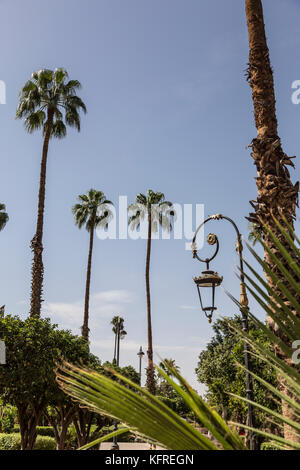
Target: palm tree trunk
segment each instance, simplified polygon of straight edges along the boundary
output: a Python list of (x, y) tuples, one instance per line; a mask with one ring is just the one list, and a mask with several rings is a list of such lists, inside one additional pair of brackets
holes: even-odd
[(113, 364), (116, 364), (117, 358), (116, 360), (117, 354), (117, 330), (115, 333), (114, 351), (113, 362)]
[(150, 259), (151, 251), (152, 229), (152, 224), (151, 213), (149, 213), (148, 218), (148, 235), (147, 244), (146, 267), (145, 277), (146, 279), (146, 286), (147, 308), (147, 317), (148, 339), (148, 348), (147, 352), (148, 358), (148, 365), (146, 373), (147, 377), (146, 382), (148, 391), (153, 394), (155, 394), (155, 378), (153, 362), (153, 354), (152, 335), (151, 312), (150, 287), (150, 277), (149, 279), (150, 271)]
[(87, 269), (86, 287), (85, 296), (84, 315), (84, 319), (82, 329), (82, 336), (87, 342), (89, 339), (89, 329), (88, 325), (89, 321), (89, 309), (90, 287), (91, 276), (92, 256), (93, 249), (94, 231), (94, 222), (91, 223), (90, 232), (90, 236), (89, 249)]
[[(249, 221), (256, 224), (262, 228), (261, 222), (265, 223), (285, 246), (287, 250), (291, 251), (287, 245), (285, 239), (279, 231), (272, 217), (272, 214), (282, 223), (282, 212), (289, 222), (293, 226), (298, 199), (299, 183), (293, 185), (287, 166), (294, 166), (291, 159), (283, 152), (278, 132), (273, 75), (269, 57), (269, 52), (266, 39), (262, 5), (261, 0), (245, 0), (249, 40), (249, 58), (248, 79), (252, 92), (257, 137), (251, 142), (252, 154), (257, 171), (256, 181), (258, 194), (257, 200), (252, 202), (255, 212), (250, 214)], [(279, 251), (267, 233), (263, 230), (264, 241), (274, 254), (285, 264)], [(265, 252), (265, 259), (272, 271), (282, 280), (282, 275), (267, 252)], [(278, 336), (288, 342), (278, 327), (271, 318), (267, 318), (268, 324)], [(266, 273), (267, 282), (282, 299), (282, 293)], [(295, 441), (296, 437), (289, 427), (285, 427), (285, 438)], [(283, 412), (286, 417), (291, 417), (291, 411), (284, 402)], [(280, 386), (286, 393), (284, 381), (280, 378)], [(276, 353), (284, 358), (282, 352), (277, 349)], [(290, 360), (285, 357), (286, 362)]]
[(40, 317), (41, 309), (43, 285), (43, 280), (44, 270), (42, 257), (43, 247), (42, 241), (43, 235), (44, 212), (46, 181), (46, 174), (48, 150), (49, 142), (51, 134), (53, 122), (54, 113), (53, 109), (49, 109), (47, 118), (46, 129), (43, 146), (40, 176), (40, 182), (38, 200), (38, 212), (36, 232), (31, 242), (31, 248), (34, 254), (32, 268), (31, 297), (30, 317)]

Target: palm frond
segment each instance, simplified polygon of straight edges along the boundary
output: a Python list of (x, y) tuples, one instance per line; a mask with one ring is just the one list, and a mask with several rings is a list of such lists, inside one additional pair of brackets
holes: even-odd
[(27, 81), (19, 93), (19, 102), (16, 113), (16, 119), (25, 118), (25, 128), (30, 133), (40, 128), (46, 129), (44, 125), (46, 112), (50, 110), (53, 112), (56, 119), (52, 127), (51, 137), (62, 138), (66, 135), (67, 126), (74, 127), (80, 132), (80, 118), (79, 111), (81, 110), (86, 113), (86, 107), (80, 97), (76, 95), (76, 90), (80, 88), (80, 82), (76, 80), (71, 80), (66, 83), (68, 76), (67, 71), (63, 68), (58, 68), (53, 71), (47, 69), (43, 69), (33, 73), (30, 80)]
[[(132, 432), (147, 437), (166, 448), (176, 450), (218, 450), (217, 446), (205, 436), (200, 433), (191, 425), (182, 419), (173, 411), (157, 398), (145, 390), (114, 371), (109, 371), (127, 385), (131, 386), (129, 388), (101, 374), (64, 363), (57, 372), (57, 379), (60, 386), (66, 393), (83, 404), (98, 412), (119, 420)], [(241, 450), (245, 448), (243, 442), (236, 433), (230, 430), (224, 421), (200, 399), (195, 403), (195, 394), (183, 392), (188, 403), (193, 402), (193, 406), (208, 423), (218, 423), (218, 433), (225, 447), (229, 449), (237, 448)]]

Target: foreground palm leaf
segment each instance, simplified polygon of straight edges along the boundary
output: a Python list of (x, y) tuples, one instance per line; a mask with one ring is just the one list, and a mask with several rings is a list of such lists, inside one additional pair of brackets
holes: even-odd
[[(165, 379), (184, 400), (200, 421), (212, 434), (218, 443), (218, 446), (199, 433), (190, 425), (184, 421), (158, 399), (120, 375), (115, 374), (121, 381), (130, 386), (131, 390), (114, 381), (94, 372), (78, 368), (65, 363), (58, 373), (58, 381), (62, 389), (74, 398), (99, 413), (105, 414), (119, 420), (126, 425), (128, 429), (169, 449), (193, 449), (204, 450), (221, 448), (227, 450), (246, 449), (239, 436), (197, 394), (181, 376), (178, 371), (165, 362), (165, 370), (158, 368), (159, 372)], [(284, 426), (289, 426), (292, 438), (288, 440), (280, 435), (272, 434), (260, 429), (253, 429), (241, 424), (231, 423), (232, 427), (237, 426), (253, 431), (274, 443), (281, 449), (300, 449), (299, 439), (300, 435), (300, 405), (298, 397), (300, 396), (300, 366), (295, 359), (295, 343), (300, 337), (300, 315), (294, 314), (295, 310), (300, 313), (300, 306), (297, 300), (300, 296), (299, 273), (299, 265), (292, 264), (291, 269), (287, 270), (277, 256), (270, 253), (284, 278), (284, 282), (273, 273), (269, 272), (277, 286), (290, 302), (285, 304), (277, 294), (255, 270), (249, 263), (245, 262), (252, 275), (245, 274), (247, 288), (257, 302), (285, 333), (285, 337), (280, 338), (262, 322), (244, 307), (234, 297), (230, 296), (240, 309), (244, 309), (250, 320), (265, 333), (272, 345), (276, 345), (290, 361), (283, 360), (263, 344), (256, 342), (252, 336), (228, 321), (232, 328), (251, 346), (252, 352), (276, 371), (277, 375), (284, 379), (289, 393), (284, 393), (255, 374), (251, 373), (254, 380), (258, 380), (274, 398), (287, 405), (292, 413), (287, 416), (241, 397), (234, 395), (237, 399), (250, 403), (263, 411), (281, 431)], [(287, 223), (286, 228), (274, 221), (299, 260), (299, 240)], [(270, 235), (287, 264), (291, 263), (290, 253), (270, 231)], [(268, 264), (248, 245), (249, 249), (264, 271), (268, 271)], [(179, 384), (173, 381), (168, 372), (178, 380)], [(258, 238), (264, 249), (268, 249), (262, 240)]]
[[(277, 423), (278, 427), (289, 426), (291, 438), (289, 440), (277, 435), (266, 433), (261, 430), (253, 430), (257, 433), (289, 448), (300, 449), (300, 405), (299, 401), (300, 391), (300, 366), (295, 357), (295, 348), (300, 338), (300, 305), (298, 300), (300, 296), (300, 273), (299, 262), (295, 263), (290, 254), (292, 251), (295, 255), (295, 259), (300, 260), (299, 240), (286, 220), (283, 216), (286, 226), (281, 225), (274, 217), (274, 222), (288, 245), (288, 250), (268, 228), (264, 226), (285, 263), (276, 256), (258, 236), (257, 240), (269, 254), (282, 276), (281, 278), (272, 272), (266, 262), (248, 245), (250, 251), (262, 268), (266, 272), (272, 277), (274, 283), (288, 301), (284, 302), (275, 290), (269, 286), (263, 278), (244, 260), (246, 265), (253, 276), (245, 274), (246, 284), (248, 290), (256, 301), (274, 321), (285, 335), (280, 339), (275, 333), (249, 312), (249, 319), (266, 334), (274, 348), (283, 353), (287, 361), (280, 358), (271, 350), (262, 344), (258, 344), (250, 335), (243, 331), (237, 330), (235, 326), (229, 321), (230, 326), (252, 347), (252, 353), (275, 369), (278, 376), (284, 379), (288, 393), (284, 393), (263, 380), (258, 376), (252, 373), (253, 378), (258, 381), (278, 399), (285, 405), (289, 406), (290, 416), (277, 413), (254, 403), (252, 404), (261, 409)], [(239, 307), (243, 309), (238, 300), (230, 296)], [(238, 398), (247, 402), (245, 398)], [(284, 266), (290, 266), (289, 270)]]
[[(83, 405), (88, 407), (93, 411), (121, 421), (131, 431), (144, 438), (149, 438), (155, 443), (167, 449), (178, 450), (218, 450), (220, 447), (227, 450), (237, 449), (242, 450), (246, 449), (242, 440), (221, 418), (217, 413), (208, 406), (186, 382), (174, 368), (170, 371), (178, 380), (180, 385), (176, 384), (163, 370), (158, 368), (159, 373), (167, 380), (182, 397), (199, 419), (212, 433), (218, 443), (218, 446), (199, 432), (190, 424), (181, 418), (152, 394), (115, 372), (111, 371), (124, 385), (95, 372), (64, 363), (57, 372), (57, 379), (60, 386), (64, 391)], [(164, 364), (168, 370), (168, 364)]]

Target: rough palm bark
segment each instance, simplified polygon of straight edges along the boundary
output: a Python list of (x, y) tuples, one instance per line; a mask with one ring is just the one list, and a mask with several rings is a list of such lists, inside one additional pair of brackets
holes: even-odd
[(89, 329), (88, 325), (89, 319), (89, 310), (90, 288), (91, 277), (92, 255), (93, 250), (94, 232), (94, 222), (92, 221), (90, 230), (90, 234), (89, 249), (87, 269), (86, 285), (85, 298), (84, 315), (84, 319), (82, 329), (82, 336), (87, 342), (89, 339)]
[(40, 316), (41, 306), (42, 302), (43, 280), (44, 271), (42, 255), (43, 251), (43, 234), (44, 214), (45, 200), (46, 178), (47, 161), (49, 142), (51, 134), (54, 115), (54, 109), (48, 109), (48, 117), (46, 125), (46, 131), (44, 139), (41, 164), (39, 192), (38, 199), (38, 211), (36, 232), (31, 242), (31, 248), (33, 252), (32, 277), (31, 288), (31, 302), (30, 315), (31, 317)]
[[(285, 239), (279, 231), (273, 219), (272, 215), (282, 222), (282, 213), (293, 227), (295, 213), (298, 203), (299, 183), (292, 183), (288, 167), (294, 167), (291, 157), (287, 156), (282, 148), (281, 141), (278, 135), (278, 123), (277, 123), (273, 74), (270, 62), (269, 53), (265, 32), (262, 4), (261, 0), (245, 0), (247, 22), (249, 38), (249, 56), (248, 79), (252, 92), (257, 137), (251, 142), (252, 151), (251, 155), (257, 170), (257, 200), (251, 202), (255, 212), (251, 213), (248, 220), (262, 230), (264, 240), (269, 249), (282, 261), (282, 256), (263, 226), (261, 222), (267, 225), (283, 244), (286, 245)], [(265, 259), (272, 271), (283, 280), (281, 273), (274, 264), (269, 254), (265, 251)], [(268, 323), (275, 333), (286, 341), (281, 331), (272, 319), (268, 318)], [(295, 441), (295, 434), (287, 425), (284, 430), (285, 438)], [(266, 275), (267, 283), (282, 297), (282, 293), (276, 287), (270, 276)], [(283, 403), (283, 412), (286, 417), (291, 417), (292, 413), (287, 404)], [(279, 382), (282, 389), (286, 393), (284, 381), (279, 377)], [(282, 351), (276, 350), (277, 354), (282, 356)], [(288, 363), (290, 358), (284, 358)]]
[(146, 380), (147, 388), (150, 393), (155, 394), (155, 374), (153, 362), (153, 355), (152, 332), (151, 309), (150, 286), (150, 263), (151, 249), (152, 233), (152, 229), (151, 208), (148, 214), (148, 233), (147, 244), (146, 267), (145, 273), (146, 285), (147, 311), (148, 339), (148, 347), (147, 352), (148, 360), (148, 364), (146, 372)]

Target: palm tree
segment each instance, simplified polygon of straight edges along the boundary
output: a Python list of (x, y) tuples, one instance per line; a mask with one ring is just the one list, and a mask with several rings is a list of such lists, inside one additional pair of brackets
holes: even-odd
[[(292, 229), (295, 216), (295, 211), (298, 204), (299, 182), (293, 185), (287, 166), (294, 167), (294, 163), (283, 151), (278, 133), (278, 126), (276, 113), (273, 75), (269, 57), (269, 52), (266, 39), (262, 4), (261, 0), (245, 0), (249, 40), (249, 56), (248, 81), (252, 90), (257, 137), (251, 142), (252, 154), (257, 171), (256, 179), (258, 196), (256, 201), (250, 201), (255, 211), (250, 214), (249, 221), (262, 230), (266, 247), (265, 252), (265, 260), (272, 273), (264, 272), (270, 289), (274, 290), (284, 302), (288, 301), (273, 280), (274, 274), (284, 283), (283, 277), (274, 260), (274, 254), (282, 261), (283, 265), (289, 268), (269, 233), (268, 228), (282, 242), (293, 259), (297, 262), (295, 254), (290, 248), (275, 222), (275, 218), (282, 223), (284, 214)], [(268, 323), (271, 328), (280, 338), (284, 339), (283, 331), (269, 315)], [(295, 433), (285, 426), (285, 435), (287, 439), (295, 439)], [(289, 416), (288, 406), (284, 406), (284, 413)], [(277, 353), (284, 358), (284, 354), (277, 348)], [(281, 386), (285, 387), (284, 381), (280, 380)]]
[(155, 192), (151, 190), (147, 190), (147, 196), (141, 193), (136, 196), (136, 202), (128, 207), (128, 209), (132, 214), (129, 219), (128, 223), (132, 230), (140, 227), (142, 221), (147, 220), (147, 244), (146, 267), (145, 275), (146, 281), (147, 313), (148, 339), (148, 347), (147, 354), (148, 358), (147, 377), (147, 387), (150, 393), (155, 394), (155, 373), (153, 363), (152, 327), (151, 322), (150, 280), (149, 278), (150, 270), (150, 263), (151, 247), (152, 233), (157, 232), (159, 224), (164, 229), (170, 231), (172, 227), (170, 221), (170, 217), (174, 216), (174, 212), (171, 208), (173, 203), (165, 200), (164, 194), (160, 192)]
[(79, 195), (78, 199), (80, 202), (74, 205), (72, 209), (75, 219), (76, 224), (80, 230), (84, 224), (90, 235), (87, 270), (86, 285), (84, 311), (84, 319), (82, 329), (82, 336), (87, 342), (89, 338), (89, 329), (88, 325), (89, 319), (89, 306), (90, 288), (91, 274), (92, 256), (94, 237), (94, 232), (97, 227), (106, 227), (112, 216), (112, 214), (108, 206), (113, 204), (111, 201), (107, 200), (103, 192), (94, 189), (90, 189), (87, 194)]
[(37, 219), (36, 232), (31, 242), (31, 248), (34, 254), (32, 269), (31, 298), (31, 303), (30, 316), (40, 317), (42, 299), (43, 281), (44, 270), (42, 257), (43, 247), (43, 230), (45, 195), (47, 161), (49, 141), (51, 137), (62, 138), (66, 136), (66, 126), (74, 127), (80, 132), (80, 118), (79, 113), (80, 109), (86, 112), (86, 107), (82, 100), (77, 96), (76, 92), (81, 86), (77, 80), (73, 80), (67, 81), (68, 75), (65, 69), (59, 67), (53, 71), (44, 69), (33, 73), (30, 80), (27, 81), (19, 93), (20, 99), (16, 114), (16, 119), (25, 118), (25, 129), (32, 134), (35, 130), (42, 129), (44, 138), (41, 163), (39, 193), (38, 198), (38, 214)]
[(0, 231), (3, 230), (7, 223), (9, 219), (9, 217), (6, 211), (6, 205), (2, 203), (0, 203)]
[(159, 363), (159, 367), (169, 376), (172, 376), (172, 370), (174, 370), (178, 372), (180, 372), (180, 368), (176, 363), (174, 359), (168, 358), (170, 359), (166, 358), (164, 360)]
[(111, 321), (111, 325), (113, 325), (112, 330), (115, 335), (114, 354), (113, 364), (114, 363), (115, 363), (117, 359), (117, 350), (118, 332), (119, 332), (120, 337), (121, 341), (127, 334), (127, 333), (124, 329), (124, 320), (122, 317), (118, 316), (114, 316)]

